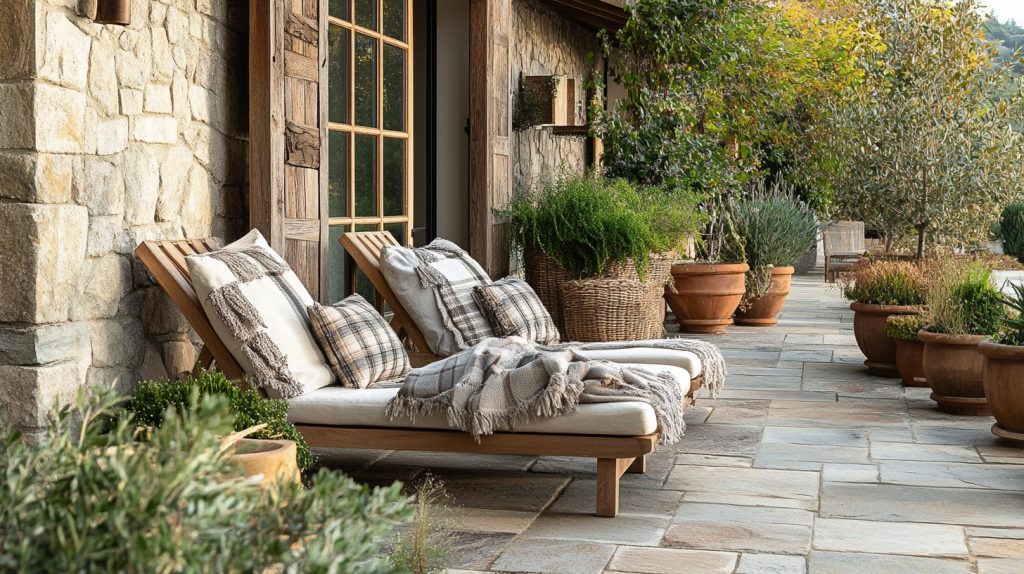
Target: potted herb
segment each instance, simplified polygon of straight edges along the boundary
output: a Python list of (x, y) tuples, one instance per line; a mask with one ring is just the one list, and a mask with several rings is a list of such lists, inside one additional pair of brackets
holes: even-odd
[[(563, 336), (575, 338), (565, 330), (567, 314), (581, 312), (582, 306), (571, 308), (563, 304), (564, 289), (568, 281), (592, 279), (615, 279), (644, 283), (656, 296), (645, 297), (653, 308), (641, 311), (661, 333), (659, 309), (661, 289), (669, 281), (669, 268), (678, 248), (701, 227), (704, 217), (696, 209), (698, 200), (695, 194), (685, 191), (673, 191), (657, 186), (640, 186), (623, 179), (608, 179), (596, 173), (579, 176), (563, 176), (516, 195), (498, 214), (508, 218), (513, 251), (523, 253), (526, 278), (551, 314)], [(609, 309), (608, 313), (623, 313), (624, 309)], [(652, 332), (651, 325), (644, 332)]]
[(995, 336), (993, 341), (983, 341), (979, 343), (978, 350), (983, 356), (983, 385), (986, 398), (996, 422), (992, 427), (992, 433), (1005, 440), (1024, 445), (1024, 360), (1024, 286), (1015, 284), (1011, 288), (1011, 295), (1003, 297), (1002, 302), (1012, 310), (1012, 316), (1004, 318), (1004, 328)]
[(952, 414), (978, 416), (988, 416), (990, 411), (983, 384), (984, 362), (978, 346), (981, 341), (997, 332), (1005, 316), (1000, 294), (990, 282), (990, 269), (980, 264), (953, 263), (943, 266), (928, 289), (927, 300), (926, 328), (918, 333), (919, 339), (925, 344), (924, 357), (925, 375), (933, 391), (931, 398), (937, 402), (939, 410)]
[(904, 387), (928, 387), (923, 365), (924, 345), (918, 338), (918, 333), (922, 328), (920, 317), (916, 315), (892, 315), (887, 318), (886, 336), (896, 342), (896, 348), (895, 363)]
[(745, 293), (745, 275), (750, 268), (745, 259), (743, 240), (738, 233), (733, 202), (726, 198), (718, 198), (705, 204), (709, 213), (709, 221), (702, 236), (697, 241), (697, 259), (692, 261), (680, 261), (672, 266), (673, 286), (665, 290), (665, 299), (677, 319), (680, 331), (690, 333), (723, 333), (733, 322), (733, 316)]
[(896, 364), (896, 342), (886, 335), (887, 319), (894, 315), (916, 315), (924, 302), (925, 284), (923, 275), (917, 266), (910, 262), (878, 260), (865, 262), (843, 276), (842, 283), (844, 296), (851, 301), (851, 308), (854, 312), (854, 332), (859, 348), (866, 358), (865, 365), (871, 373), (878, 376), (895, 378), (899, 376)]
[(736, 212), (738, 232), (745, 242), (745, 254), (750, 269), (746, 275), (745, 293), (735, 316), (736, 325), (769, 326), (777, 323), (777, 315), (782, 308), (789, 292), (794, 265), (815, 241), (817, 226), (815, 218), (808, 206), (789, 193), (786, 184), (780, 181), (768, 189), (760, 182), (749, 197), (738, 205)]

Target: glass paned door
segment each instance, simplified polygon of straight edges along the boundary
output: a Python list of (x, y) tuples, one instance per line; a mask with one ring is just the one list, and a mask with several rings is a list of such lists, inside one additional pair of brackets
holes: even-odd
[(367, 296), (368, 281), (361, 280), (337, 240), (346, 232), (378, 230), (391, 232), (401, 244), (411, 244), (412, 190), (412, 84), (412, 5), (411, 0), (331, 0), (328, 5), (329, 60), (328, 65), (328, 137), (329, 225), (328, 302), (332, 303), (357, 290)]

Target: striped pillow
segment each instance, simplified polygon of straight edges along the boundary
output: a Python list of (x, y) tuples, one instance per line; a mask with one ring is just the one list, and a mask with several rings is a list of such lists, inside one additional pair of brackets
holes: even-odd
[(342, 386), (363, 389), (375, 383), (391, 380), (405, 375), (410, 369), (408, 355), (395, 333), (380, 314), (361, 295), (355, 294), (331, 306), (326, 306), (315, 303), (307, 308), (315, 338), (326, 356), (331, 370)]
[(559, 342), (560, 338), (559, 332), (551, 316), (531, 286), (524, 281), (514, 277), (507, 277), (491, 284), (474, 287), (474, 295), (496, 334), (501, 337), (519, 336), (543, 344), (554, 344)]

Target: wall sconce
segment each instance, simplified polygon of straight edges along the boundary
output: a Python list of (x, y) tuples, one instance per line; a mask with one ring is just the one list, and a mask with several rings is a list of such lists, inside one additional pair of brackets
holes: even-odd
[(125, 26), (131, 24), (131, 0), (96, 0), (96, 8), (94, 22), (102, 24), (113, 24)]

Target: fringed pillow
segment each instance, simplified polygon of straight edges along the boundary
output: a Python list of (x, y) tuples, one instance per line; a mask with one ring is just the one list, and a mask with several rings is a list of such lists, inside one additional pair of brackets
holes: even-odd
[(326, 355), (332, 371), (342, 386), (363, 389), (374, 383), (395, 379), (406, 374), (410, 368), (407, 352), (393, 330), (379, 313), (361, 295), (355, 294), (331, 306), (326, 306), (315, 303), (307, 308), (315, 337)]
[(299, 279), (282, 258), (272, 250), (259, 232), (254, 230), (240, 240), (217, 251), (187, 257), (186, 261), (197, 296), (215, 331), (247, 374), (252, 385), (277, 398), (290, 398), (330, 385), (334, 378), (313, 336), (306, 310), (314, 301)]
[(500, 337), (517, 336), (546, 345), (558, 343), (560, 339), (559, 332), (550, 314), (530, 285), (520, 279), (513, 277), (507, 277), (493, 283), (475, 287), (474, 292), (479, 305), (489, 320), (495, 334)]
[[(435, 354), (444, 355), (469, 347), (486, 338), (494, 336), (493, 330), (474, 297), (473, 288), (491, 283), (489, 276), (470, 255), (449, 240), (437, 239), (423, 248), (386, 247), (380, 259), (383, 274), (406, 310), (415, 314), (414, 318), (426, 338), (430, 333), (439, 346), (431, 349)], [(450, 339), (453, 349), (440, 348)], [(439, 326), (429, 323), (440, 320)], [(429, 306), (429, 312), (423, 310)]]

